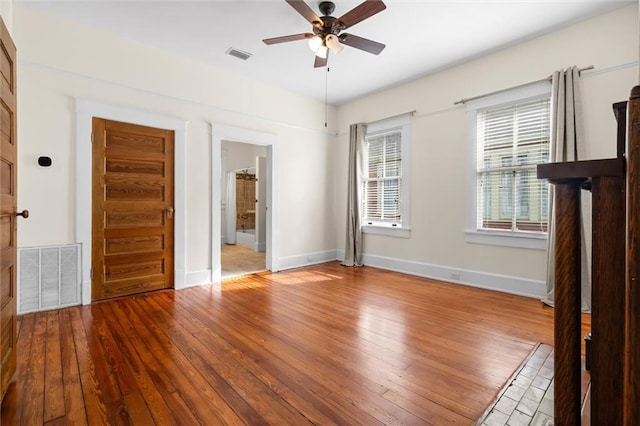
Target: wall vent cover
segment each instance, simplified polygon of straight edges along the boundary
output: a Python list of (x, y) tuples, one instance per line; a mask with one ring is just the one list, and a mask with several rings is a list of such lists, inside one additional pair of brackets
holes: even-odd
[(44, 247), (18, 248), (18, 314), (78, 305), (81, 303), (80, 244)]
[(243, 60), (245, 60), (249, 59), (252, 55), (253, 54), (237, 49), (233, 48), (229, 48), (226, 52), (227, 54)]

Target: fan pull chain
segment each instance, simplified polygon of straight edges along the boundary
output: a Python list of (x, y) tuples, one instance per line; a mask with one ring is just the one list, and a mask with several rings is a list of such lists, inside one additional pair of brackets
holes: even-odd
[(330, 70), (330, 69), (327, 65), (327, 72), (325, 76), (325, 123), (325, 128), (327, 128), (328, 116), (328, 74)]

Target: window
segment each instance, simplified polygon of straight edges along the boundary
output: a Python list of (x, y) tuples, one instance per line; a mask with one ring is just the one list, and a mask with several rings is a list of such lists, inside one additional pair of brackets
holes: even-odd
[(401, 184), (402, 180), (401, 131), (396, 130), (388, 133), (367, 137), (365, 142), (368, 154), (364, 180), (364, 201), (365, 221), (387, 223), (393, 226), (401, 222)]
[[(545, 81), (494, 95), (468, 105), (468, 119), (470, 146), (471, 168), (469, 188), (469, 204), (466, 235), (468, 241), (521, 247), (544, 248), (548, 223), (548, 182), (536, 178), (536, 165), (548, 162), (550, 135), (550, 83)], [(543, 242), (522, 242), (523, 239), (538, 240)]]
[(368, 124), (365, 140), (365, 151), (362, 181), (362, 192), (363, 232), (408, 237), (409, 221), (409, 200), (408, 187), (409, 175), (410, 121), (410, 113), (404, 115)]

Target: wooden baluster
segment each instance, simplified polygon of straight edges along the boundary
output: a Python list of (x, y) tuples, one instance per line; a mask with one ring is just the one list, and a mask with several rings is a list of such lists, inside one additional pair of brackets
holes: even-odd
[(585, 179), (570, 179), (555, 182), (555, 196), (556, 238), (555, 242), (554, 339), (555, 350), (554, 371), (555, 384), (554, 407), (555, 426), (580, 426), (581, 403), (580, 398), (581, 383), (580, 378), (580, 356), (581, 338), (580, 334), (581, 318), (581, 283), (580, 260), (581, 253), (580, 238), (580, 187)]
[(640, 425), (640, 175), (640, 85), (632, 89), (628, 107), (627, 174), (627, 250), (625, 295), (626, 299), (626, 331), (625, 364), (624, 403), (624, 422), (625, 426)]
[(621, 426), (623, 407), (620, 391), (623, 385), (624, 347), (624, 298), (625, 238), (625, 184), (623, 175), (615, 177), (609, 176), (594, 178), (592, 185), (593, 202), (592, 265), (592, 332), (591, 355), (591, 425)]

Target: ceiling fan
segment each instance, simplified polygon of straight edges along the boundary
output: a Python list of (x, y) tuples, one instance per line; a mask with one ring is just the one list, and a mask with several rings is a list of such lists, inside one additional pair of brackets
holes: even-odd
[(330, 1), (323, 1), (319, 3), (319, 9), (323, 16), (319, 17), (303, 0), (284, 0), (290, 5), (301, 15), (313, 25), (312, 33), (303, 33), (266, 39), (262, 41), (268, 45), (304, 39), (308, 39), (311, 50), (316, 53), (314, 67), (323, 67), (327, 65), (329, 51), (337, 53), (346, 45), (377, 55), (385, 48), (384, 44), (350, 34), (340, 32), (386, 9), (386, 5), (381, 0), (366, 0), (339, 18), (331, 17), (336, 5)]

